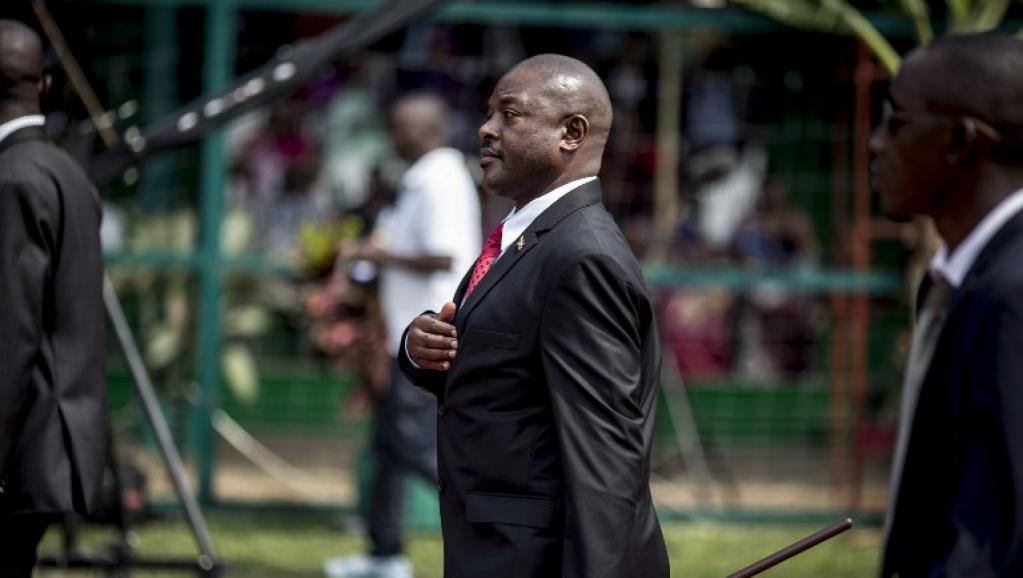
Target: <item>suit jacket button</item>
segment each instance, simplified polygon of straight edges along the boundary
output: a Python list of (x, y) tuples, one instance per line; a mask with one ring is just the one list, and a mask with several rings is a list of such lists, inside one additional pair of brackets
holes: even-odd
[(437, 486), (439, 494), (444, 494), (446, 490), (446, 484), (444, 480), (439, 478)]
[(439, 416), (444, 416), (446, 412), (446, 408), (444, 404), (440, 403), (441, 404), (438, 404), (437, 412)]

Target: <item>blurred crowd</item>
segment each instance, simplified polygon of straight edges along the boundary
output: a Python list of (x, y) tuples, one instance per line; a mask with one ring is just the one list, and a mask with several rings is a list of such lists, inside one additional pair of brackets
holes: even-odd
[[(454, 27), (426, 26), (412, 29), (392, 52), (369, 53), (341, 65), (275, 107), (237, 121), (230, 133), (231, 182), (230, 207), (250, 220), (260, 247), (272, 261), (290, 264), (312, 282), (300, 284), (312, 343), (323, 354), (380, 383), (387, 357), (378, 356), (377, 370), (364, 350), (385, 339), (381, 325), (373, 319), (375, 273), (372, 263), (350, 263), (335, 271), (336, 248), (347, 239), (369, 238), (379, 215), (394, 203), (396, 185), (407, 165), (396, 153), (388, 133), (387, 108), (399, 95), (415, 90), (436, 93), (450, 104), (450, 144), (464, 153), (469, 171), (479, 180), (477, 127), (482, 118), (482, 103), (501, 64), (534, 49), (523, 37), (498, 29), (493, 31), (500, 43), (476, 48), (490, 58), (467, 58), (464, 43), (488, 39), (465, 39)], [(751, 75), (726, 45), (709, 42), (690, 72), (682, 102), (681, 217), (665, 254), (668, 265), (756, 270), (806, 269), (818, 266), (820, 251), (810, 214), (788, 195), (785, 179), (771, 174), (767, 148), (755, 128), (765, 98), (757, 93)], [(684, 378), (708, 381), (732, 375), (764, 378), (791, 377), (812, 368), (815, 300), (791, 294), (782, 286), (764, 282), (738, 292), (724, 286), (704, 285), (663, 291), (660, 296), (662, 329), (668, 348)], [(653, 189), (656, 154), (654, 47), (649, 35), (629, 34), (610, 38), (590, 34), (573, 45), (606, 78), (615, 108), (615, 121), (602, 172), (606, 203), (642, 259), (655, 243)], [(501, 199), (480, 194), (484, 231), (489, 231), (510, 209)]]

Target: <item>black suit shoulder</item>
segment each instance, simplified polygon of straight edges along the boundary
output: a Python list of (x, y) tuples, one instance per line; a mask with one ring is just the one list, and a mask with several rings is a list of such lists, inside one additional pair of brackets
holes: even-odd
[(588, 260), (608, 260), (616, 268), (620, 268), (623, 275), (620, 279), (645, 291), (641, 268), (619, 228), (609, 213), (599, 203), (584, 207), (567, 216), (558, 226), (546, 233), (550, 238), (544, 240), (551, 245), (548, 266), (553, 268), (555, 273), (575, 263)]
[(43, 196), (41, 200), (50, 203), (60, 203), (59, 195), (63, 194), (71, 200), (93, 206), (98, 216), (100, 209), (100, 201), (97, 193), (83, 170), (67, 153), (47, 140), (40, 139), (21, 142), (0, 152), (0, 183), (23, 190), (32, 190)]

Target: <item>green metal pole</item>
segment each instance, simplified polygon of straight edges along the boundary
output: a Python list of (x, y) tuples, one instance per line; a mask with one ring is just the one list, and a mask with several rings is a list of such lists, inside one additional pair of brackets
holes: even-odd
[[(196, 375), (201, 391), (196, 417), (194, 443), (198, 460), (199, 498), (202, 505), (211, 505), (214, 500), (212, 485), (216, 452), (215, 438), (211, 420), (213, 409), (219, 405), (221, 342), (221, 299), (223, 280), (221, 273), (220, 237), (226, 179), (226, 160), (223, 131), (216, 131), (201, 142), (200, 195), (200, 215), (201, 231), (198, 274), (199, 300), (197, 319), (197, 360)], [(208, 5), (205, 32), (205, 59), (203, 73), (204, 94), (211, 94), (225, 87), (233, 75), (233, 53), (237, 12), (234, 0), (222, 0)]]
[[(149, 123), (161, 118), (171, 111), (176, 104), (177, 89), (178, 41), (177, 35), (178, 9), (172, 6), (156, 5), (147, 7), (144, 18), (146, 53), (144, 76), (144, 121)], [(151, 160), (144, 168), (139, 189), (139, 203), (144, 214), (157, 213), (168, 209), (172, 200), (174, 152), (164, 152)]]

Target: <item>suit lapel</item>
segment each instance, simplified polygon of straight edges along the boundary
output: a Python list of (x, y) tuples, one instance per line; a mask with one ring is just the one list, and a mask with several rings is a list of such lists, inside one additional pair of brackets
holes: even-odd
[[(512, 245), (495, 261), (469, 297), (462, 306), (457, 314), (456, 325), (461, 328), (470, 314), (489, 292), (514, 266), (518, 261), (536, 245), (536, 235), (528, 230), (522, 235), (525, 242), (521, 250)], [(464, 287), (460, 293), (464, 294)]]
[(453, 301), (458, 307), (459, 313), (461, 309), (461, 303), (469, 281), (471, 275), (475, 268), (478, 257), (464, 274), (457, 288), (453, 297)]
[(970, 268), (963, 282), (955, 292), (949, 304), (946, 315), (950, 317), (960, 303), (971, 291), (976, 283), (980, 281), (991, 264), (998, 259), (1005, 248), (1015, 240), (1023, 235), (1023, 210), (1009, 219), (981, 251), (976, 260)]
[[(521, 249), (518, 242), (512, 244), (494, 263), (466, 301), (459, 309), (456, 315), (456, 328), (461, 332), (469, 316), (488, 294), (524, 256), (540, 243), (544, 233), (552, 228), (570, 214), (581, 208), (601, 202), (601, 189), (598, 180), (593, 180), (569, 192), (538, 216), (522, 235)], [(456, 298), (461, 299), (466, 287), (467, 275), (456, 294)]]

